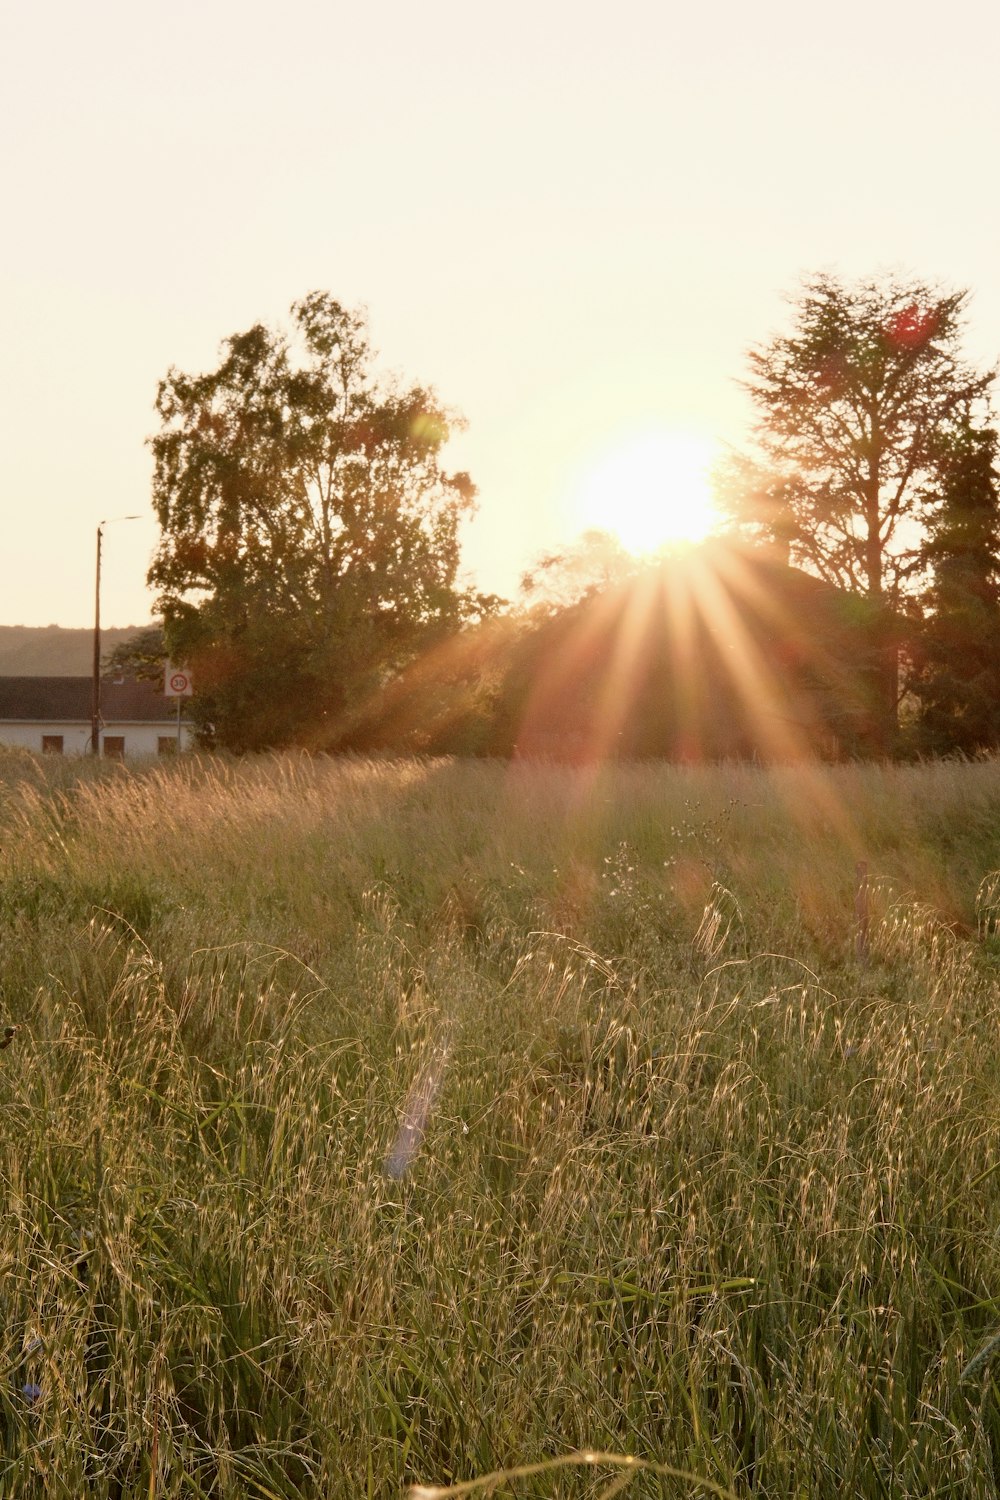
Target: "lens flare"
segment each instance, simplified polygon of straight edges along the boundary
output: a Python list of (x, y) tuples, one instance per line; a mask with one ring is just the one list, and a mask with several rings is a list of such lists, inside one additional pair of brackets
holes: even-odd
[(450, 1047), (446, 1043), (435, 1048), (431, 1058), (420, 1071), (410, 1087), (404, 1104), (397, 1134), (384, 1165), (385, 1174), (392, 1179), (399, 1179), (403, 1177), (419, 1151), (428, 1121), (442, 1083)]

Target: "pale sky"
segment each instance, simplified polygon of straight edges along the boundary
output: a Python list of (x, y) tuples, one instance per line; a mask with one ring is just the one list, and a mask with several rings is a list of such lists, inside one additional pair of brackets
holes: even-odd
[(536, 553), (573, 537), (586, 523), (572, 498), (617, 447), (656, 429), (739, 443), (749, 415), (738, 385), (747, 347), (787, 323), (783, 295), (811, 270), (863, 275), (891, 268), (973, 291), (967, 353), (983, 365), (1000, 355), (1000, 209), (998, 199), (1000, 12), (994, 4), (796, 3), (718, 4), (512, 0), (488, 7), (460, 0), (348, 7), (333, 0), (195, 0), (10, 4), (0, 18), (0, 110), (5, 208), (0, 258), (5, 314), (0, 356), (0, 483), (4, 567), (0, 623), (84, 625), (92, 621), (94, 532), (100, 519), (138, 511), (145, 519), (106, 530), (102, 600), (105, 624), (143, 623), (153, 608), (143, 577), (157, 536), (149, 501), (155, 385), (172, 363), (189, 372), (213, 367), (221, 339), (258, 321), (281, 322), (292, 302), (314, 288), (367, 308), (384, 367), (434, 387), (470, 424), (449, 452), (480, 486), (480, 512), (466, 533), (465, 566), (481, 586), (509, 594)]

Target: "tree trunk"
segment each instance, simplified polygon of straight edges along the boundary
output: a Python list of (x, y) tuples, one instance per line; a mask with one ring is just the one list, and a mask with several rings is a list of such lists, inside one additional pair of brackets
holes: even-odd
[(867, 752), (874, 758), (891, 758), (896, 751), (898, 735), (898, 639), (894, 613), (884, 604), (872, 609), (867, 628), (869, 644), (865, 674), (867, 684), (868, 726), (865, 738)]
[(895, 753), (898, 731), (898, 650), (893, 615), (885, 599), (883, 542), (881, 537), (880, 480), (877, 455), (874, 451), (865, 487), (864, 506), (866, 528), (865, 545), (865, 568), (868, 599), (871, 607), (870, 626), (871, 635), (870, 696), (870, 753), (877, 758), (889, 758)]

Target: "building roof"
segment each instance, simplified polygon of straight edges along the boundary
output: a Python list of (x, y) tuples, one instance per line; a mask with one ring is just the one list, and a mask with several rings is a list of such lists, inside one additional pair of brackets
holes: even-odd
[[(0, 722), (90, 722), (92, 714), (92, 678), (85, 676), (0, 676)], [(123, 680), (103, 679), (101, 689), (101, 720), (109, 724), (158, 721), (176, 722), (177, 701), (166, 698), (157, 686), (128, 677)]]

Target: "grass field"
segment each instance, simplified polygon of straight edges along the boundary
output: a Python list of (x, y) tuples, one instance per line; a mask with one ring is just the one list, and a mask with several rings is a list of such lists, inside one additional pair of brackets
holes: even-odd
[[(594, 1450), (641, 1462), (574, 1462), (498, 1482), (480, 1493), (533, 1496), (915, 1497), (1000, 1495), (1000, 1132), (1000, 763), (825, 769), (619, 767), (598, 773), (528, 765), (310, 760), (189, 761), (134, 770), (0, 752), (0, 1026), (17, 1028), (0, 1055), (3, 1315), (0, 1332), (0, 1497), (390, 1497)], [(857, 906), (857, 862), (870, 878)]]

